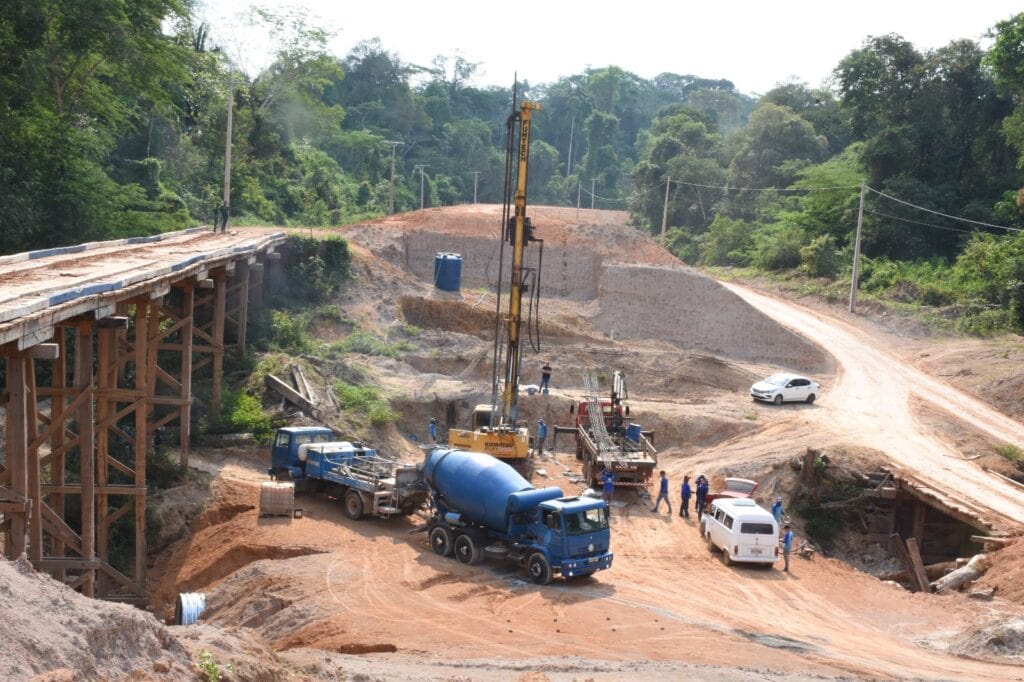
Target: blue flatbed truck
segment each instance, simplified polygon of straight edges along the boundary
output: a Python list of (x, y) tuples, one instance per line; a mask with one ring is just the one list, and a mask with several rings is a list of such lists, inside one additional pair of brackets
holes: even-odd
[(433, 495), (433, 512), (426, 529), (433, 552), (443, 556), (453, 556), (464, 564), (476, 564), (487, 555), (517, 561), (534, 583), (544, 586), (557, 576), (568, 578), (586, 576), (611, 567), (613, 556), (609, 550), (610, 538), (607, 504), (601, 499), (566, 496), (558, 487), (534, 488), (511, 466), (487, 454), (448, 448), (436, 448), (426, 455), (422, 474)]
[(423, 481), (421, 472), (416, 465), (405, 464), (383, 457), (375, 450), (357, 441), (338, 441), (330, 429), (323, 427), (286, 427), (277, 430), (271, 449), (270, 477), (278, 480), (295, 482), (296, 492), (311, 491), (327, 491), (342, 500), (345, 514), (354, 521), (369, 516), (386, 518), (395, 515), (409, 515), (420, 509), (429, 497), (429, 489)]

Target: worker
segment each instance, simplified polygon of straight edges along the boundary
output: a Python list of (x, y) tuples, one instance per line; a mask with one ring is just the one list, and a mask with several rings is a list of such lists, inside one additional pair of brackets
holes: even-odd
[(602, 497), (605, 502), (610, 505), (614, 492), (614, 485), (615, 475), (613, 471), (605, 467), (601, 474), (603, 484), (602, 488)]
[(660, 473), (661, 476), (660, 481), (659, 493), (654, 507), (651, 511), (658, 512), (660, 506), (660, 502), (664, 499), (668, 507), (669, 516), (672, 513), (671, 504), (669, 497), (669, 483), (666, 472), (663, 469)]
[(542, 368), (542, 378), (540, 386), (541, 391), (544, 395), (549, 393), (549, 385), (552, 369), (549, 363), (546, 362)]
[(429, 422), (428, 429), (428, 433), (432, 443), (438, 443), (438, 436), (436, 418), (431, 417)]
[(776, 500), (771, 509), (772, 514), (777, 524), (781, 523), (784, 512), (783, 507), (783, 501), (781, 496), (777, 496)]
[(784, 560), (784, 572), (789, 572), (789, 559), (793, 543), (794, 535), (789, 524), (785, 524), (784, 527), (785, 532), (782, 539), (782, 544)]
[(698, 521), (705, 511), (706, 499), (709, 489), (708, 481), (703, 475), (699, 475), (697, 480), (696, 493), (696, 502), (695, 504)]
[(547, 434), (547, 426), (543, 418), (538, 418), (537, 431), (535, 439), (535, 453), (542, 456)]
[(690, 481), (690, 476), (685, 474), (681, 489), (681, 500), (680, 517), (689, 518), (688, 506), (692, 491), (689, 481)]

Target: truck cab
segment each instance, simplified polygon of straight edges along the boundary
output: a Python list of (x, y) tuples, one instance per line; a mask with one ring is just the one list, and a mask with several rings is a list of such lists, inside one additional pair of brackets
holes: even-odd
[(271, 465), (268, 472), (272, 478), (284, 480), (297, 480), (305, 477), (305, 452), (300, 452), (301, 446), (319, 443), (328, 443), (333, 440), (334, 434), (330, 429), (323, 427), (287, 427), (278, 429), (271, 450)]
[[(601, 500), (582, 497), (564, 497), (546, 501), (538, 505), (534, 520), (536, 528), (532, 529), (547, 552), (549, 570), (568, 578), (592, 574), (596, 571), (610, 568), (613, 556), (609, 551), (610, 535), (607, 505)], [(535, 582), (544, 583), (544, 567), (528, 562), (527, 573)]]

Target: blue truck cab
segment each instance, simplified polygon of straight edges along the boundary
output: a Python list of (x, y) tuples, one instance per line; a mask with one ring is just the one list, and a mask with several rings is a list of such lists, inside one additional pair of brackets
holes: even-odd
[(451, 556), (466, 564), (476, 564), (486, 555), (500, 556), (519, 562), (533, 582), (544, 585), (557, 576), (568, 578), (589, 575), (612, 566), (607, 506), (603, 500), (567, 496), (557, 487), (536, 489), (509, 465), (486, 454), (455, 449), (438, 448), (427, 454), (423, 467), (424, 479), (431, 489), (434, 513), (426, 526), (431, 547), (438, 555)]
[(306, 459), (305, 452), (300, 458), (300, 449), (302, 445), (330, 443), (334, 438), (333, 433), (330, 429), (323, 427), (286, 427), (278, 429), (271, 450), (271, 465), (268, 472), (272, 478), (283, 480), (293, 480), (297, 482), (305, 479)]

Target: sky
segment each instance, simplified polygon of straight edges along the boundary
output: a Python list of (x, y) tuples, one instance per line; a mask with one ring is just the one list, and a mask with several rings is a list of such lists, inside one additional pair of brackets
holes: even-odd
[[(1024, 10), (1021, 0), (975, 0), (971, 1), (869, 0), (841, 3), (824, 0), (748, 0), (685, 2), (666, 0), (630, 0), (620, 3), (568, 0), (517, 4), (459, 0), (439, 1), (264, 0), (265, 7), (301, 7), (310, 21), (333, 32), (328, 51), (342, 58), (359, 42), (379, 37), (384, 48), (409, 63), (428, 66), (435, 55), (458, 55), (479, 65), (473, 85), (510, 86), (515, 74), (534, 85), (613, 64), (648, 80), (663, 72), (731, 80), (740, 92), (762, 95), (780, 82), (796, 79), (814, 86), (822, 84), (845, 55), (861, 46), (867, 36), (898, 33), (923, 52), (964, 38), (990, 45), (984, 34), (997, 23)], [(214, 38), (231, 33), (238, 41), (238, 14), (251, 5), (250, 0), (203, 0)], [(266, 40), (251, 36), (240, 50), (247, 70), (258, 70), (267, 60)]]

